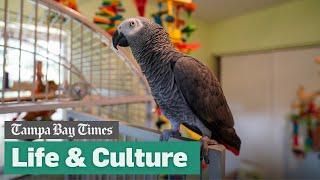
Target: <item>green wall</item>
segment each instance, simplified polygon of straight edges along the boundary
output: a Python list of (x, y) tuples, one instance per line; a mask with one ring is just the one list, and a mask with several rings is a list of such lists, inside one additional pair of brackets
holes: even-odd
[(247, 51), (266, 50), (287, 47), (302, 46), (307, 45), (320, 44), (320, 0), (295, 0), (272, 7), (253, 12), (232, 18), (220, 21), (211, 25), (210, 28), (210, 38), (211, 44), (210, 49), (211, 53), (217, 54), (234, 53)]

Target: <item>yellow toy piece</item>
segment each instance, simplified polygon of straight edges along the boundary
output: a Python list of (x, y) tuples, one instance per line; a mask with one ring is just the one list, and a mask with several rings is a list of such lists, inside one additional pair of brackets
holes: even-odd
[[(180, 132), (182, 135), (183, 136), (196, 140), (200, 140), (201, 138), (202, 137), (198, 134), (189, 129), (183, 125), (181, 125), (180, 128)], [(170, 122), (162, 113), (159, 117), (159, 119), (161, 119), (164, 123), (164, 125), (162, 125), (161, 129), (170, 129), (171, 127)]]
[(177, 43), (181, 42), (182, 36), (181, 31), (178, 29), (174, 28), (171, 32), (168, 32), (171, 39), (173, 43)]
[(122, 21), (121, 20), (117, 20), (115, 22), (114, 20), (114, 24), (117, 26), (120, 25)]
[(186, 135), (188, 137), (194, 140), (200, 140), (202, 136), (201, 136), (198, 134), (189, 129), (183, 125), (181, 125), (180, 130), (181, 133)]

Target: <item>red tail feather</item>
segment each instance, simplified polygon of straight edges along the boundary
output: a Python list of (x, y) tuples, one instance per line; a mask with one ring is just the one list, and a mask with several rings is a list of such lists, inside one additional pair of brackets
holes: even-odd
[(235, 148), (228, 145), (224, 143), (222, 143), (226, 148), (227, 149), (233, 153), (237, 156), (240, 154), (239, 150), (238, 150)]

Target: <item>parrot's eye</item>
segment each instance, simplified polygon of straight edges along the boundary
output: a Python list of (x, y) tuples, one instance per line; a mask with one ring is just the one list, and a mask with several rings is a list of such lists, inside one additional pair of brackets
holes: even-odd
[(135, 22), (133, 21), (132, 20), (129, 24), (130, 27), (134, 27), (135, 26)]

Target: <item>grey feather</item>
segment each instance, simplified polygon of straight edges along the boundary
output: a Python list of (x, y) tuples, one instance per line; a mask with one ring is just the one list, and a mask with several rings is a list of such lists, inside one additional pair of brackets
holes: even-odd
[(177, 60), (173, 69), (174, 74), (177, 84), (185, 99), (188, 103), (192, 109), (207, 126), (220, 126), (228, 128), (232, 128), (234, 125), (234, 120), (223, 93), (220, 84), (216, 78), (211, 72), (208, 68), (199, 61), (190, 57), (186, 56)]

